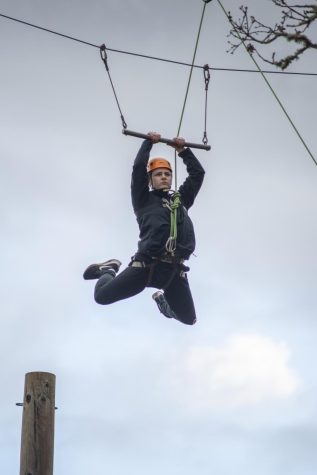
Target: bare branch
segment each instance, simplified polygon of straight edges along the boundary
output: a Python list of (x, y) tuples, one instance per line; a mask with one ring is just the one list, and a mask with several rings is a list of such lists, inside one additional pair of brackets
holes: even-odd
[[(242, 17), (235, 21), (229, 11), (229, 17), (232, 27), (229, 36), (239, 41), (228, 41), (230, 47), (228, 51), (233, 54), (243, 42), (251, 54), (255, 53), (264, 61), (274, 65), (282, 69), (286, 69), (292, 62), (296, 60), (308, 49), (317, 49), (317, 43), (313, 41), (307, 36), (306, 32), (311, 25), (317, 18), (317, 0), (315, 4), (298, 5), (298, 4), (290, 4), (288, 0), (271, 0), (273, 4), (281, 9), (281, 20), (273, 26), (265, 25), (253, 16), (249, 14), (247, 6), (241, 6)], [(270, 60), (259, 52), (256, 45), (266, 45), (271, 44), (281, 39), (295, 45), (299, 46), (292, 54), (280, 59), (276, 60), (276, 52), (273, 52)]]

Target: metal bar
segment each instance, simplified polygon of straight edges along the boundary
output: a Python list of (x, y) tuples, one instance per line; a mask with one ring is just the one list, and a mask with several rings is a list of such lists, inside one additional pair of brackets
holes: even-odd
[[(148, 139), (149, 138), (148, 134), (141, 133), (133, 131), (127, 129), (123, 129), (122, 132), (124, 135), (131, 136), (144, 139)], [(211, 149), (211, 145), (197, 144), (198, 143), (185, 142), (185, 147), (200, 149), (208, 151)], [(176, 144), (173, 140), (160, 137), (162, 138), (158, 141), (169, 145), (176, 145)]]

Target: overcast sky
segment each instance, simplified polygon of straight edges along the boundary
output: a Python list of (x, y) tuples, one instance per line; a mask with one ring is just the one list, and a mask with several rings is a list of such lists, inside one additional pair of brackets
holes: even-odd
[[(1, 236), (1, 317), (0, 470), (6, 474), (18, 473), (22, 410), (14, 405), (22, 400), (25, 372), (46, 371), (56, 374), (55, 474), (168, 475), (315, 475), (317, 471), (316, 316), (317, 168), (259, 74), (212, 71), (209, 94), (208, 139), (213, 150), (196, 152), (206, 171), (205, 182), (191, 212), (197, 239), (196, 257), (191, 257), (189, 278), (197, 310), (198, 323), (192, 328), (162, 317), (151, 298), (152, 290), (108, 307), (98, 306), (93, 299), (93, 283), (82, 280), (82, 273), (88, 264), (116, 257), (126, 265), (136, 249), (138, 231), (130, 200), (130, 168), (141, 141), (123, 136), (120, 118), (99, 50), (0, 18)], [(98, 45), (191, 62), (203, 4), (202, 0), (89, 0), (23, 0), (0, 0), (0, 12)], [(176, 134), (188, 78), (189, 68), (108, 52), (109, 65), (128, 128), (146, 133), (152, 129), (171, 139)], [(317, 154), (315, 77), (269, 75), (270, 82), (313, 153)], [(235, 55), (226, 54), (229, 25), (216, 0), (208, 4), (196, 61), (216, 68), (255, 68), (242, 47)], [(203, 131), (204, 84), (202, 71), (195, 69), (181, 133), (188, 141), (201, 142)], [(269, 0), (252, 1), (252, 12), (273, 23), (280, 15)], [(316, 72), (316, 52), (308, 52), (290, 71)], [(160, 143), (152, 152), (173, 159), (172, 150)], [(238, 17), (240, 1), (224, 0), (224, 6)], [(178, 162), (179, 185), (185, 176), (182, 160)]]

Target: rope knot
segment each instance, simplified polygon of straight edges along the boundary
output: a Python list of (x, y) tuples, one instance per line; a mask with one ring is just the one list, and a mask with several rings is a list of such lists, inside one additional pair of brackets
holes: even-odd
[(177, 191), (172, 195), (170, 203), (171, 210), (173, 211), (177, 209), (181, 203), (181, 194)]

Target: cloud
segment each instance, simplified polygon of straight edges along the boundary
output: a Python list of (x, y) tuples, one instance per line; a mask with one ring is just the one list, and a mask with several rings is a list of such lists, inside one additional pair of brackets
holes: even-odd
[(182, 359), (182, 364), (175, 365), (173, 369), (173, 383), (175, 392), (183, 394), (188, 405), (202, 410), (218, 408), (234, 408), (240, 406), (252, 406), (269, 401), (289, 399), (297, 393), (301, 386), (299, 378), (289, 366), (290, 350), (286, 342), (276, 342), (267, 337), (254, 334), (238, 334), (227, 339), (222, 346), (217, 347), (209, 346), (194, 346), (188, 349)]

